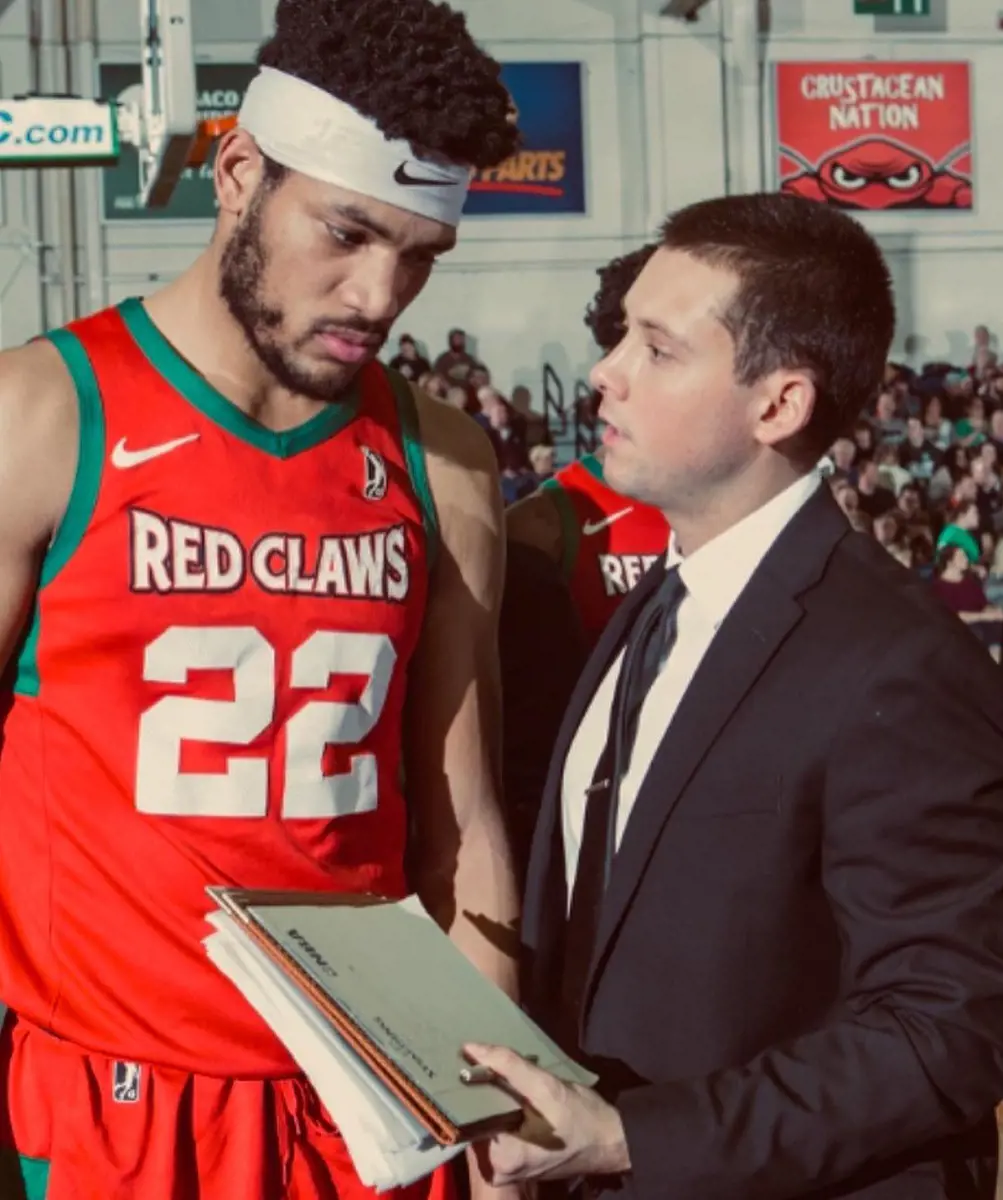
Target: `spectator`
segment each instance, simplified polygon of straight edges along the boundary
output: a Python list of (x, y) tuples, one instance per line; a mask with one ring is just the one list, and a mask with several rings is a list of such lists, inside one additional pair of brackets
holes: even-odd
[(911, 561), (911, 569), (922, 579), (926, 581), (932, 581), (934, 574), (934, 549), (932, 541), (927, 536), (916, 536), (909, 539), (909, 546)]
[(939, 394), (934, 394), (927, 401), (923, 416), (923, 422), (926, 433), (926, 439), (938, 450), (942, 452), (946, 451), (953, 441), (953, 427), (950, 421), (946, 419), (943, 409), (943, 402)]
[(835, 477), (847, 479), (851, 484), (855, 484), (856, 478), (854, 464), (857, 454), (857, 444), (849, 437), (843, 436), (835, 440), (831, 449), (830, 454), (833, 464)]
[(432, 397), (443, 401), (447, 400), (447, 394), (449, 390), (449, 386), (446, 380), (442, 376), (432, 372), (424, 377), (420, 384), (425, 392)]
[(874, 519), (872, 529), (873, 535), (878, 544), (884, 548), (906, 566), (910, 565), (907, 547), (903, 541), (902, 528), (898, 515), (894, 510), (889, 510)]
[(529, 461), (524, 447), (514, 442), (510, 442), (501, 446), (499, 450), (499, 461), (502, 497), (506, 507), (515, 503), (535, 490), (537, 486), (537, 480), (529, 466)]
[(475, 396), (480, 389), (491, 385), (491, 375), (489, 369), (483, 364), (478, 362), (472, 368), (466, 381), (466, 384), (471, 394)]
[(986, 532), (996, 532), (1003, 507), (1003, 496), (1000, 477), (981, 453), (972, 460), (970, 468), (971, 477), (976, 486), (976, 502), (979, 508), (980, 520), (979, 529)]
[(894, 492), (880, 482), (878, 465), (874, 458), (862, 455), (858, 461), (857, 492), (859, 496), (859, 509), (872, 520), (896, 506), (896, 498)]
[(978, 446), (986, 438), (988, 431), (988, 422), (984, 400), (980, 397), (973, 397), (967, 405), (965, 417), (955, 423), (954, 429), (955, 437), (962, 445), (968, 447)]
[(912, 481), (912, 475), (901, 465), (900, 456), (900, 448), (898, 444), (882, 443), (878, 446), (874, 457), (879, 469), (879, 483), (888, 488), (897, 496), (901, 488)]
[(555, 448), (551, 445), (540, 443), (531, 447), (528, 453), (530, 464), (533, 471), (536, 485), (538, 486), (553, 476), (555, 471), (556, 453)]
[(1003, 408), (997, 408), (992, 413), (990, 417), (989, 432), (989, 437), (992, 443), (996, 446), (998, 455), (1003, 456)]
[(934, 474), (928, 488), (928, 498), (933, 505), (940, 505), (950, 497), (957, 482), (967, 476), (971, 457), (965, 446), (955, 445), (950, 447), (941, 465)]
[(854, 515), (860, 511), (859, 496), (855, 488), (846, 481), (836, 477), (831, 482), (833, 495), (837, 503), (851, 522)]
[(875, 447), (874, 431), (870, 423), (865, 420), (860, 420), (853, 429), (853, 438), (858, 450), (858, 455), (864, 455), (869, 456), (873, 454)]
[(980, 521), (979, 509), (975, 500), (962, 500), (954, 512), (953, 519), (944, 526), (937, 541), (937, 550), (947, 547), (955, 547), (964, 550), (972, 566), (980, 560), (981, 549), (976, 536)]
[(490, 435), (500, 462), (502, 461), (501, 448), (510, 444), (516, 447), (524, 460), (528, 463), (524, 419), (514, 412), (501, 394), (492, 388), (484, 388), (478, 396), (481, 411), (474, 417)]
[(452, 407), (465, 411), (468, 409), (468, 394), (466, 389), (459, 385), (454, 385), (447, 388), (444, 398), (445, 402)]
[(905, 423), (897, 412), (896, 397), (894, 390), (886, 389), (879, 394), (876, 404), (876, 413), (874, 423), (874, 430), (879, 441), (892, 446), (899, 444), (905, 437), (906, 428)]
[(899, 450), (899, 460), (902, 466), (907, 469), (914, 480), (928, 483), (943, 460), (943, 454), (929, 438), (928, 433), (921, 418), (913, 416), (907, 419), (906, 437)]
[(435, 361), (435, 370), (453, 383), (465, 383), (470, 375), (479, 365), (472, 355), (467, 350), (467, 335), (462, 329), (456, 328), (449, 333), (449, 348)]
[(902, 524), (904, 537), (910, 542), (917, 537), (921, 537), (928, 541), (932, 550), (933, 542), (931, 516), (924, 510), (922, 494), (917, 484), (907, 484), (898, 495), (897, 513)]
[(391, 361), (389, 365), (410, 381), (416, 383), (423, 376), (429, 373), (431, 368), (427, 359), (420, 355), (414, 339), (411, 335), (405, 333), (400, 336), (398, 346), (398, 353)]
[(981, 581), (973, 570), (965, 551), (959, 546), (946, 545), (938, 550), (936, 562), (936, 577), (932, 585), (939, 598), (968, 625), (998, 661), (1003, 609), (990, 605)]
[(984, 396), (991, 410), (994, 410), (1003, 404), (1003, 373), (997, 372), (984, 389)]

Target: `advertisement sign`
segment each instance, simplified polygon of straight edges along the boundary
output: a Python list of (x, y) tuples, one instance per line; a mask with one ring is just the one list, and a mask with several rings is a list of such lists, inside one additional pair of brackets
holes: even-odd
[(973, 206), (973, 168), (970, 64), (966, 62), (916, 62), (826, 61), (776, 63), (774, 87), (777, 183), (780, 190), (850, 209), (872, 210), (970, 210)]
[(33, 166), (60, 165), (70, 166), (115, 161), (119, 148), (114, 107), (106, 103), (71, 97), (33, 96), (0, 101), (0, 164)]
[(582, 114), (582, 65), (576, 62), (502, 63), (502, 81), (510, 92), (518, 112), (518, 125), (522, 135), (522, 149), (498, 167), (479, 172), (473, 182), (464, 212), (468, 215), (512, 215), (583, 214), (586, 210), (583, 121)]

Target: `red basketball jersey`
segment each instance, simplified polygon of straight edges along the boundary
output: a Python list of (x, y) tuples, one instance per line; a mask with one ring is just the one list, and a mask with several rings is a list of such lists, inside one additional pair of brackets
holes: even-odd
[(426, 602), (428, 539), (434, 528), (412, 396), (406, 384), (376, 363), (362, 371), (353, 392), (292, 431), (271, 433), (232, 405), (174, 351), (136, 300), (50, 335), (75, 379), (80, 405), (80, 456), (68, 512), (45, 559), (33, 619), (18, 660), (0, 764), (0, 997), (17, 1012), (64, 1038), (99, 1053), (213, 1075), (268, 1078), (295, 1070), (284, 1049), (203, 952), (208, 885), (405, 895), (406, 810), (401, 785), (401, 728), (407, 666), (418, 637)]
[(621, 602), (653, 563), (666, 554), (670, 527), (660, 510), (631, 501), (604, 484), (601, 463), (591, 454), (561, 469), (546, 485), (561, 514), (565, 572), (589, 645), (596, 643)]

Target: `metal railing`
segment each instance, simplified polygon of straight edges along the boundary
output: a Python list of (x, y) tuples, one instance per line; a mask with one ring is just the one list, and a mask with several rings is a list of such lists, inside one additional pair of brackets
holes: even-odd
[(575, 382), (574, 398), (574, 457), (578, 459), (595, 451), (599, 443), (596, 397), (593, 389), (581, 379)]

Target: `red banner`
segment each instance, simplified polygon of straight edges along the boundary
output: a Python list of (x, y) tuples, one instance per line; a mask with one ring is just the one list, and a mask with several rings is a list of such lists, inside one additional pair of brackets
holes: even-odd
[(970, 89), (970, 71), (968, 62), (826, 62), (783, 62), (776, 64), (775, 105), (778, 183), (781, 190), (847, 208), (875, 211), (909, 209), (971, 209), (973, 205)]

